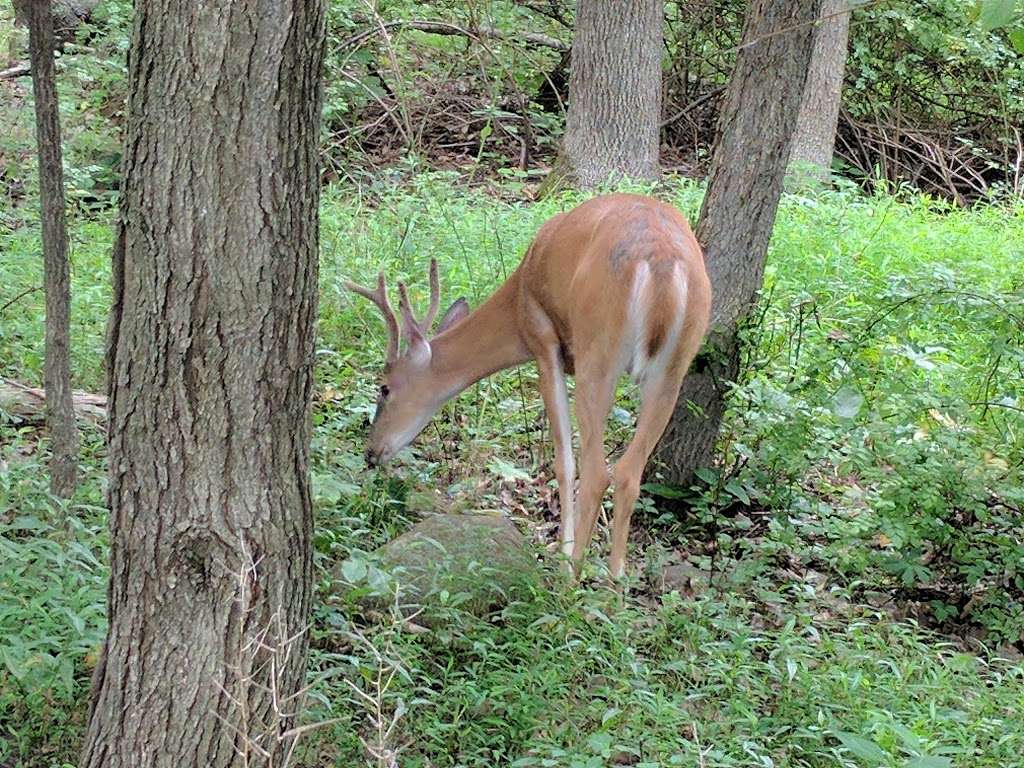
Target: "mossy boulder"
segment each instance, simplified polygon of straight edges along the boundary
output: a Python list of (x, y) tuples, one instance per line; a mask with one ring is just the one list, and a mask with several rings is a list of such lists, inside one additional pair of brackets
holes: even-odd
[(440, 514), (428, 516), (402, 535), (376, 550), (365, 567), (350, 560), (342, 564), (337, 575), (339, 592), (364, 607), (379, 609), (396, 604), (405, 616), (417, 615), (417, 621), (428, 625), (436, 623), (438, 610), (459, 609), (479, 616), (487, 614), (526, 593), (541, 578), (537, 560), (523, 536), (508, 518), (479, 514)]

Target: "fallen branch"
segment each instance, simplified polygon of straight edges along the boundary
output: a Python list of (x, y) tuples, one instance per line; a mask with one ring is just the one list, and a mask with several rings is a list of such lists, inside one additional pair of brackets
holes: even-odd
[(21, 64), (0, 71), (0, 80), (13, 79), (20, 77), (26, 76), (31, 74), (31, 67), (27, 64)]
[[(24, 423), (44, 425), (46, 398), (44, 389), (31, 387), (9, 379), (0, 379), (0, 415), (10, 416)], [(107, 397), (82, 391), (72, 392), (73, 407), (77, 417), (93, 423), (105, 421)]]
[(438, 35), (460, 36), (475, 39), (483, 37), (500, 40), (513, 39), (517, 42), (530, 44), (537, 47), (545, 47), (560, 51), (569, 51), (571, 47), (568, 43), (541, 33), (521, 32), (510, 34), (491, 26), (481, 25), (468, 29), (446, 22), (423, 20), (397, 20), (385, 23), (352, 36), (342, 42), (341, 48), (346, 49), (359, 46), (368, 39), (386, 30), (406, 28)]

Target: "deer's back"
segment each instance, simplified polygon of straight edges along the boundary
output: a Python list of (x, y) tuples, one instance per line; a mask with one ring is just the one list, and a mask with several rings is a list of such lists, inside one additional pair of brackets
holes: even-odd
[[(603, 351), (611, 357), (621, 358), (625, 368), (637, 368), (637, 359), (652, 359), (673, 330), (678, 334), (684, 319), (690, 286), (706, 286), (702, 252), (685, 218), (673, 207), (648, 197), (630, 194), (612, 194), (591, 199), (568, 212), (556, 215), (541, 227), (520, 267), (523, 288), (543, 309), (556, 328), (569, 357), (579, 357), (587, 344), (615, 344), (620, 349)], [(635, 357), (632, 347), (643, 347)]]

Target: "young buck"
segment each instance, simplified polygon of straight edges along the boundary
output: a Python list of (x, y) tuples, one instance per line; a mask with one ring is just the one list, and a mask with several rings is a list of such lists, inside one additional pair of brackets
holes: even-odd
[[(541, 227), (517, 270), (473, 313), (461, 297), (446, 311), (433, 338), (428, 335), (439, 306), (439, 286), (436, 260), (430, 266), (431, 304), (422, 322), (413, 316), (405, 286), (399, 283), (401, 329), (387, 298), (383, 273), (374, 291), (348, 282), (345, 287), (371, 300), (382, 312), (389, 331), (387, 357), (366, 453), (369, 466), (384, 464), (417, 436), (441, 405), (483, 377), (533, 359), (537, 361), (541, 389), (551, 428), (560, 501), (562, 548), (577, 568), (591, 539), (604, 494), (612, 482), (614, 507), (610, 572), (615, 577), (622, 576), (630, 521), (646, 462), (670, 419), (686, 372), (701, 343), (709, 321), (711, 293), (701, 250), (685, 218), (671, 206), (639, 195), (615, 194), (591, 199), (571, 211), (554, 216)], [(608, 477), (603, 434), (619, 377), (627, 371), (639, 385), (642, 397), (635, 435)], [(575, 470), (565, 374), (575, 374), (575, 406), (580, 436), (580, 485), (578, 499), (574, 499)], [(399, 353), (400, 335), (405, 339), (405, 353)]]

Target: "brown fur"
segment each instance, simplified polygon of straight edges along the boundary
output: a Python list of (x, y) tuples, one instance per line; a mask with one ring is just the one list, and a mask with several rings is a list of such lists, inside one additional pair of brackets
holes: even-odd
[(649, 359), (656, 356), (665, 340), (664, 337), (667, 330), (660, 317), (655, 322), (651, 324), (651, 329), (647, 339), (647, 347), (646, 354)]

